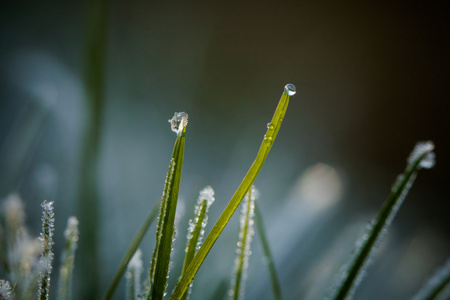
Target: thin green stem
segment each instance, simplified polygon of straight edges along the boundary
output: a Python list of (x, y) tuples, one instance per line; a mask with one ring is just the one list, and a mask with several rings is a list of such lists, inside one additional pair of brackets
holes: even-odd
[(138, 248), (141, 242), (149, 228), (155, 219), (159, 208), (159, 203), (157, 203), (150, 212), (138, 232), (137, 232), (130, 245), (121, 261), (112, 281), (103, 299), (107, 300), (111, 299), (118, 284), (125, 271), (128, 264), (131, 259)]
[(273, 259), (269, 245), (261, 212), (257, 201), (255, 201), (255, 221), (256, 225), (260, 238), (262, 246), (264, 253), (264, 258), (268, 268), (271, 280), (272, 288), (275, 300), (282, 300), (282, 296), (281, 289), (278, 278)]

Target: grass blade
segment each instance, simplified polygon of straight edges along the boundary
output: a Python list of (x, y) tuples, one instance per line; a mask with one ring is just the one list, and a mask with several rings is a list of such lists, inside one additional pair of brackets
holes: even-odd
[(244, 204), (241, 209), (239, 237), (236, 261), (235, 262), (235, 275), (232, 279), (232, 288), (229, 293), (230, 299), (238, 300), (239, 299), (243, 299), (245, 287), (246, 273), (248, 268), (250, 252), (250, 244), (254, 234), (253, 223), (255, 199), (256, 199), (258, 191), (252, 186), (244, 200)]
[(377, 217), (372, 223), (370, 227), (359, 243), (354, 257), (350, 262), (349, 267), (344, 273), (335, 294), (331, 299), (351, 299), (355, 290), (362, 279), (371, 260), (372, 255), (382, 240), (396, 214), (413, 183), (419, 169), (424, 168), (431, 168), (434, 164), (434, 145), (430, 142), (423, 142), (417, 144), (413, 151), (408, 159), (408, 163), (406, 169), (403, 174), (399, 176), (394, 184), (391, 192)]
[(151, 211), (135, 236), (129, 247), (121, 261), (113, 279), (103, 299), (107, 300), (111, 299), (118, 284), (120, 280), (126, 269), (126, 268), (134, 254), (137, 250), (141, 242), (149, 228), (155, 219), (159, 208), (159, 203), (157, 203)]
[(418, 293), (412, 300), (433, 300), (442, 299), (442, 300), (450, 298), (450, 258), (436, 273), (421, 289)]
[(43, 247), (41, 258), (41, 263), (45, 266), (42, 272), (39, 277), (39, 281), (38, 296), (40, 300), (49, 300), (50, 284), (50, 275), (52, 270), (53, 252), (53, 243), (54, 221), (53, 202), (44, 201), (41, 206), (42, 208), (42, 231), (40, 237)]
[[(204, 233), (208, 218), (207, 214), (210, 206), (214, 201), (214, 190), (209, 186), (208, 186), (201, 190), (197, 203), (195, 207), (194, 218), (189, 221), (188, 235), (185, 258), (182, 271), (183, 275), (192, 260), (197, 250), (201, 245)], [(184, 300), (188, 298), (190, 292), (185, 292), (182, 298)], [(192, 284), (189, 286), (192, 287)]]
[(198, 270), (214, 244), (239, 205), (256, 178), (263, 165), (266, 158), (274, 142), (280, 128), (288, 106), (290, 96), (295, 95), (295, 87), (291, 84), (286, 85), (271, 122), (268, 125), (267, 131), (254, 162), (238, 188), (220, 217), (206, 238), (203, 244), (197, 253), (176, 287), (171, 297), (172, 300), (180, 299), (193, 279)]
[(261, 212), (257, 201), (255, 201), (255, 221), (262, 245), (264, 253), (264, 259), (267, 265), (270, 275), (273, 293), (276, 300), (282, 300), (281, 288), (279, 282), (273, 259), (271, 253), (266, 233)]
[(152, 259), (150, 270), (150, 280), (151, 288), (147, 299), (163, 299), (166, 288), (167, 280), (169, 272), (170, 257), (172, 249), (173, 236), (174, 232), (174, 225), (179, 188), (181, 177), (183, 162), (185, 142), (185, 133), (187, 122), (187, 114), (183, 113), (176, 113), (171, 121), (172, 128), (177, 134), (177, 138), (175, 143), (162, 199), (156, 237), (156, 244)]
[(126, 277), (127, 281), (127, 285), (126, 300), (137, 300), (138, 296), (141, 292), (141, 274), (143, 270), (142, 252), (139, 248), (133, 256), (128, 265), (127, 270)]
[(78, 224), (78, 220), (74, 217), (70, 217), (68, 220), (66, 229), (64, 234), (65, 236), (65, 248), (64, 250), (62, 264), (60, 268), (59, 281), (59, 300), (69, 300), (71, 293), (71, 285), (72, 281), (74, 264), (75, 254), (77, 247), (79, 237)]

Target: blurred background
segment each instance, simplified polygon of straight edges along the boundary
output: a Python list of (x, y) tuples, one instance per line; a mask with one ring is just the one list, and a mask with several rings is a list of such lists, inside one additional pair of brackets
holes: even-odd
[[(40, 203), (44, 200), (55, 201), (56, 227), (55, 234), (56, 250), (54, 288), (67, 218), (76, 214), (82, 226), (75, 266), (74, 299), (97, 299), (104, 293), (131, 238), (161, 195), (175, 137), (167, 122), (177, 110), (190, 114), (178, 211), (177, 236), (168, 291), (172, 290), (181, 269), (187, 225), (200, 189), (209, 184), (216, 190), (216, 201), (211, 208), (207, 232), (218, 218), (253, 161), (286, 82), (298, 87), (273, 148), (255, 184), (260, 192), (259, 201), (285, 299), (322, 299), (350, 254), (358, 237), (383, 203), (396, 176), (404, 170), (406, 159), (417, 141), (432, 140), (436, 146), (437, 165), (431, 170), (422, 170), (354, 298), (359, 299), (409, 299), (450, 254), (449, 156), (449, 114), (450, 20), (444, 4), (423, 1), (354, 3), (341, 4), (324, 1), (196, 3), (135, 1), (87, 1), (37, 1), (2, 1), (0, 16), (0, 199), (17, 192), (25, 203), (30, 231), (37, 236), (40, 230)], [(238, 236), (238, 217), (236, 213), (197, 274), (192, 299), (221, 299), (227, 292)], [(269, 276), (262, 257), (258, 233), (253, 240), (245, 299), (272, 299)], [(155, 245), (154, 224), (141, 245), (146, 271)], [(120, 284), (115, 299), (124, 299), (124, 282)], [(89, 253), (97, 253), (89, 270)]]

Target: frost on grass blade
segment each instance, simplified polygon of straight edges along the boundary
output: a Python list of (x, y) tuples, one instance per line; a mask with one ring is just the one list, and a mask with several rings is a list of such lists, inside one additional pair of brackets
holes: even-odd
[[(185, 272), (195, 254), (200, 247), (202, 243), (205, 228), (207, 224), (208, 217), (207, 215), (209, 208), (214, 201), (214, 190), (209, 185), (200, 191), (200, 194), (196, 205), (195, 205), (194, 218), (189, 220), (188, 232), (187, 237), (187, 243), (185, 251), (186, 253), (184, 262), (183, 267), (182, 274)], [(188, 288), (188, 292), (184, 293), (182, 299), (187, 299), (190, 294), (192, 286), (192, 282)]]
[(235, 267), (234, 274), (232, 277), (231, 289), (229, 291), (229, 297), (234, 300), (243, 299), (244, 295), (249, 259), (251, 253), (250, 246), (254, 232), (254, 212), (255, 200), (258, 196), (259, 193), (253, 185), (244, 199), (244, 202), (241, 210), (240, 223), (239, 240), (237, 244), (237, 256), (235, 262)]
[(133, 256), (128, 265), (126, 275), (127, 284), (127, 288), (126, 299), (129, 300), (137, 300), (141, 292), (141, 276), (143, 269), (142, 253), (140, 249), (138, 249)]
[(52, 249), (54, 242), (53, 243), (54, 221), (53, 202), (44, 201), (41, 206), (42, 208), (42, 230), (40, 238), (42, 245), (43, 249), (41, 257), (41, 262), (44, 264), (45, 268), (40, 276), (39, 281), (38, 295), (40, 300), (49, 300), (50, 284), (50, 276), (52, 269), (53, 253)]
[(163, 199), (161, 203), (161, 209), (158, 224), (155, 249), (153, 253), (152, 263), (150, 270), (150, 293), (147, 299), (162, 299), (166, 292), (170, 266), (173, 240), (175, 232), (175, 219), (183, 164), (185, 143), (185, 133), (187, 122), (187, 114), (183, 113), (176, 113), (171, 123), (173, 128), (178, 127), (177, 137), (172, 155), (172, 161), (168, 176), (164, 190)]
[(0, 280), (0, 299), (3, 300), (3, 299), (6, 300), (10, 299), (11, 295), (11, 286), (9, 282), (5, 280)]
[(74, 265), (75, 256), (75, 252), (77, 248), (79, 237), (78, 222), (77, 218), (72, 216), (68, 220), (66, 229), (64, 233), (65, 239), (65, 248), (62, 257), (62, 263), (60, 268), (59, 283), (59, 300), (66, 300), (70, 299), (71, 293), (71, 288)]
[(175, 112), (173, 118), (167, 121), (171, 124), (171, 127), (172, 131), (173, 131), (179, 135), (183, 132), (184, 128), (187, 126), (188, 120), (188, 114), (184, 112)]
[(407, 166), (403, 174), (399, 175), (392, 187), (391, 192), (384, 204), (376, 219), (369, 225), (361, 239), (357, 243), (354, 253), (348, 264), (344, 266), (337, 280), (337, 283), (331, 292), (331, 296), (327, 299), (352, 299), (354, 292), (364, 277), (369, 266), (371, 264), (373, 255), (379, 246), (412, 185), (417, 175), (418, 170), (422, 168), (431, 168), (434, 164), (434, 146), (432, 142), (420, 142), (415, 147), (407, 161)]
[(448, 259), (444, 266), (443, 266), (436, 272), (414, 297), (412, 300), (441, 300), (450, 299), (450, 259)]
[(206, 257), (245, 196), (255, 180), (259, 173), (273, 145), (285, 116), (289, 104), (290, 94), (283, 91), (273, 116), (254, 161), (237, 189), (219, 218), (206, 238), (186, 271), (175, 288), (171, 296), (171, 300), (178, 300), (183, 296), (190, 283), (194, 278)]

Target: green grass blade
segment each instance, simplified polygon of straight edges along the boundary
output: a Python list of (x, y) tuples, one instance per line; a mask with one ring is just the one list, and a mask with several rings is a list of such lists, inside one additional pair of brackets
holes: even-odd
[(198, 270), (214, 244), (239, 205), (256, 178), (264, 163), (280, 128), (288, 106), (290, 96), (295, 94), (295, 87), (291, 84), (287, 84), (271, 121), (268, 125), (267, 131), (254, 162), (238, 188), (220, 217), (206, 238), (203, 244), (197, 253), (176, 287), (171, 297), (172, 300), (180, 299), (193, 279)]
[(446, 299), (450, 299), (450, 258), (436, 273), (421, 289), (418, 293), (412, 300), (429, 300)]
[(78, 224), (78, 220), (74, 217), (70, 217), (68, 220), (66, 229), (64, 234), (65, 236), (65, 246), (62, 263), (60, 268), (59, 281), (59, 285), (58, 300), (69, 300), (71, 296), (71, 289), (73, 273), (75, 254), (77, 247), (79, 237)]
[(403, 174), (399, 176), (394, 184), (391, 192), (377, 217), (372, 223), (370, 227), (359, 244), (354, 257), (350, 262), (349, 267), (345, 272), (341, 282), (338, 286), (332, 299), (338, 300), (345, 299), (351, 299), (355, 290), (362, 279), (371, 260), (372, 255), (382, 240), (389, 226), (394, 218), (413, 183), (419, 169), (424, 168), (431, 168), (434, 164), (434, 145), (430, 142), (418, 143), (408, 159), (408, 163), (406, 169)]
[(262, 245), (264, 253), (264, 259), (267, 264), (271, 280), (272, 288), (275, 300), (282, 300), (282, 296), (281, 289), (278, 278), (274, 263), (270, 249), (266, 233), (262, 216), (259, 206), (257, 201), (255, 201), (255, 221)]
[(147, 299), (163, 299), (166, 288), (167, 280), (169, 272), (170, 257), (172, 249), (172, 245), (174, 232), (174, 225), (179, 188), (181, 177), (183, 163), (185, 142), (185, 133), (187, 122), (187, 114), (183, 113), (176, 113), (171, 122), (172, 128), (177, 134), (177, 138), (175, 143), (166, 183), (162, 199), (156, 238), (156, 244), (152, 259), (152, 263), (150, 269), (150, 280), (151, 288)]
[(111, 299), (118, 284), (127, 267), (127, 266), (134, 254), (137, 250), (141, 242), (144, 237), (150, 226), (156, 218), (159, 206), (159, 203), (157, 203), (150, 212), (138, 232), (137, 232), (130, 245), (121, 261), (112, 281), (103, 299), (107, 300)]
[[(195, 207), (194, 218), (189, 221), (188, 235), (185, 258), (182, 271), (183, 275), (192, 260), (197, 250), (201, 245), (204, 232), (207, 222), (208, 218), (207, 213), (211, 204), (214, 202), (214, 192), (210, 185), (201, 190), (197, 203)], [(188, 298), (188, 292), (185, 292), (182, 298), (184, 300)]]
[(235, 275), (232, 279), (232, 288), (229, 295), (232, 300), (243, 299), (245, 286), (246, 274), (248, 268), (250, 252), (250, 245), (254, 232), (253, 226), (254, 208), (257, 191), (253, 185), (248, 192), (247, 196), (245, 197), (241, 212), (239, 237), (237, 255), (235, 265)]

